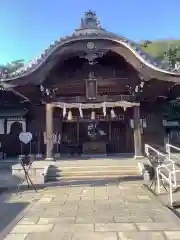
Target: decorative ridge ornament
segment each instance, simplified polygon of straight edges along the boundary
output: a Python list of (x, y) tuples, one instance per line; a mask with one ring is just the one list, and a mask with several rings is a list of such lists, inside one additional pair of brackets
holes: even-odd
[(81, 24), (80, 29), (92, 28), (96, 28), (101, 29), (100, 22), (99, 18), (97, 17), (96, 13), (90, 10), (87, 12), (85, 12), (84, 16), (85, 17), (81, 19)]

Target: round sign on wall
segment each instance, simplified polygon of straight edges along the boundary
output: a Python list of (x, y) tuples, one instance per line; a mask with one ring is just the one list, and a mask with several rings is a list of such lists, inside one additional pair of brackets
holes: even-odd
[(21, 132), (19, 135), (19, 139), (22, 143), (27, 144), (32, 140), (32, 133), (28, 132)]

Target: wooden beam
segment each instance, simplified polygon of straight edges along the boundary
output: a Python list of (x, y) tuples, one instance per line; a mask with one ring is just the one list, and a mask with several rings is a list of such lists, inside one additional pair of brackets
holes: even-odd
[(9, 88), (5, 91), (10, 91), (14, 93), (15, 95), (19, 96), (23, 99), (24, 99), (25, 102), (30, 102), (30, 99), (28, 98), (24, 95), (20, 93), (13, 88)]
[(50, 104), (46, 104), (46, 160), (53, 160), (53, 106)]
[(142, 144), (141, 133), (140, 116), (140, 107), (138, 106), (136, 106), (133, 108), (134, 112), (134, 150), (135, 152), (134, 159), (143, 157), (142, 150)]

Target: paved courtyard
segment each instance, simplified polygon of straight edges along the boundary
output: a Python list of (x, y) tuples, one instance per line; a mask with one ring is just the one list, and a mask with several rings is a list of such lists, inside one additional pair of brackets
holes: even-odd
[[(8, 240), (53, 240), (57, 239), (62, 240), (143, 240), (175, 240), (180, 239), (180, 220), (175, 217), (172, 212), (159, 203), (152, 194), (140, 183), (132, 182), (133, 183), (111, 184), (93, 184), (85, 185), (60, 187), (48, 187), (36, 193), (32, 191), (24, 192), (19, 196), (12, 194), (10, 198), (6, 200), (6, 204), (25, 204), (27, 205), (16, 219), (16, 223), (9, 228), (9, 234), (3, 239)], [(12, 214), (10, 208), (8, 214)], [(2, 221), (2, 216), (0, 216)]]

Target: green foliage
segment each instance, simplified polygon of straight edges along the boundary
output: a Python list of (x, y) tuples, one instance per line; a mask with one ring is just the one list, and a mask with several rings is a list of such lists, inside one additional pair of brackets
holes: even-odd
[(0, 72), (5, 72), (3, 73), (7, 72), (5, 73), (11, 73), (15, 71), (21, 67), (25, 66), (24, 65), (24, 60), (20, 59), (20, 60), (13, 61), (5, 65), (0, 65)]
[(156, 59), (163, 62), (167, 65), (171, 67), (171, 68), (175, 68), (175, 66), (177, 62), (180, 63), (180, 40), (173, 40), (159, 41), (149, 42), (146, 39), (145, 44), (140, 43), (141, 48), (150, 55)]
[(174, 67), (172, 68), (176, 67), (177, 63), (180, 63), (180, 46), (170, 46), (170, 47), (167, 52), (166, 52), (164, 56), (164, 60), (163, 61), (168, 64), (172, 67)]
[(15, 71), (21, 67), (25, 66), (24, 65), (24, 60), (20, 59), (20, 60), (13, 61), (7, 64), (6, 66), (8, 69), (10, 73), (11, 71), (11, 73)]
[(165, 119), (171, 121), (175, 121), (180, 120), (180, 104), (179, 100), (175, 100), (168, 103), (164, 104), (161, 105), (160, 110), (161, 111), (163, 115), (163, 119)]

